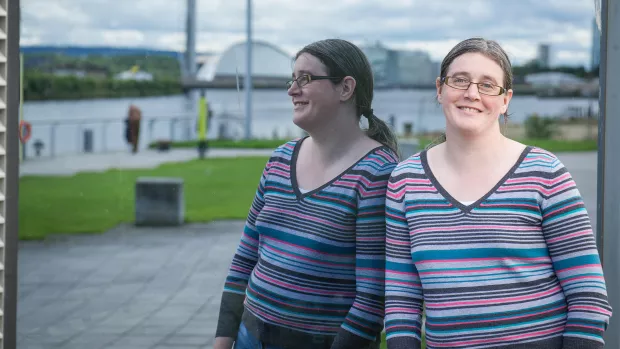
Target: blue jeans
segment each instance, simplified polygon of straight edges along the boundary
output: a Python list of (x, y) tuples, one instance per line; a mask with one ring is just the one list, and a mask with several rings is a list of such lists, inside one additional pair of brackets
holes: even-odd
[(282, 348), (274, 346), (261, 343), (258, 339), (251, 334), (243, 323), (241, 323), (239, 329), (235, 343), (233, 349), (282, 349)]

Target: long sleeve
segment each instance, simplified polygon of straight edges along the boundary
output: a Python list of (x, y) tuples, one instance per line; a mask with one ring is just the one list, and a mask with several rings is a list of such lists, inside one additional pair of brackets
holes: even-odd
[(406, 175), (400, 175), (400, 168), (406, 169), (406, 161), (396, 169), (389, 180), (386, 201), (386, 264), (385, 291), (386, 301), (385, 310), (386, 316), (385, 321), (387, 344), (387, 349), (416, 349), (421, 348), (421, 336), (423, 295), (421, 281), (417, 270), (412, 260), (410, 245), (409, 229), (406, 217), (406, 200), (405, 196), (407, 181)]
[(360, 197), (358, 203), (356, 223), (356, 297), (332, 345), (332, 349), (357, 349), (365, 347), (374, 341), (378, 341), (383, 329), (384, 319), (384, 296), (385, 260), (385, 196), (388, 179), (396, 163), (387, 163), (370, 179), (360, 181)]
[(542, 212), (542, 227), (554, 269), (562, 287), (568, 304), (568, 316), (564, 334), (563, 349), (591, 349), (604, 347), (603, 334), (607, 327), (612, 311), (607, 296), (605, 281), (590, 221), (580, 194), (569, 172), (557, 158), (550, 163), (549, 172), (544, 181), (547, 187), (542, 190), (541, 208)]
[(251, 274), (258, 260), (259, 234), (256, 229), (255, 224), (257, 217), (264, 205), (264, 196), (265, 184), (271, 161), (271, 159), (264, 168), (255, 196), (251, 205), (244, 229), (238, 246), (230, 267), (225, 283), (221, 302), (218, 323), (216, 333), (216, 337), (230, 337), (235, 338), (240, 325), (244, 307), (245, 292)]

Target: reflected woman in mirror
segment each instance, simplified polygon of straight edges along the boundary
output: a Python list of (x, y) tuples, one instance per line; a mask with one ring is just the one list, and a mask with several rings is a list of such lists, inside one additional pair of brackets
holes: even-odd
[[(373, 98), (373, 77), (369, 62), (358, 47), (344, 40), (322, 40), (304, 47), (295, 57), (293, 79), (287, 85), (293, 108), (293, 122), (309, 135), (289, 142), (275, 149), (265, 168), (225, 284), (216, 334), (215, 349), (230, 349), (236, 340), (234, 349), (354, 349), (379, 348), (384, 316), (385, 234), (385, 195), (388, 178), (398, 161), (396, 140), (387, 125), (374, 114), (371, 105)], [(368, 130), (360, 128), (361, 117), (367, 118)]]

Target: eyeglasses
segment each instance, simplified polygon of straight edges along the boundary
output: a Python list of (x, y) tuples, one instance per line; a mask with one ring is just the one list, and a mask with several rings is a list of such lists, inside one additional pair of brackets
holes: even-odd
[(475, 83), (466, 78), (460, 77), (456, 77), (446, 76), (441, 79), (441, 82), (447, 85), (456, 89), (463, 90), (469, 89), (470, 85), (473, 84), (477, 85), (478, 92), (485, 95), (496, 96), (506, 93), (506, 88), (485, 82), (479, 83)]
[(297, 82), (298, 86), (302, 87), (314, 80), (339, 80), (343, 79), (340, 77), (322, 76), (318, 76), (305, 74), (295, 79), (291, 80), (286, 83), (287, 89), (291, 88), (294, 82)]

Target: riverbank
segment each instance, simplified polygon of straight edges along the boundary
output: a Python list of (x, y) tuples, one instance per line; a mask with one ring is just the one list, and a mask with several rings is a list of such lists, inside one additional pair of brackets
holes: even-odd
[[(597, 151), (597, 139), (570, 138), (564, 139), (529, 139), (524, 136), (525, 133), (522, 125), (510, 126), (507, 134), (512, 138), (524, 144), (540, 147), (552, 152), (572, 152)], [(209, 149), (272, 149), (286, 142), (288, 140), (280, 139), (268, 139), (236, 140), (220, 140), (217, 139), (208, 141)], [(171, 142), (162, 142), (172, 149), (198, 149), (198, 140), (193, 141)], [(401, 137), (401, 141), (409, 141), (413, 140), (418, 142), (418, 148), (421, 149), (427, 146), (435, 140), (437, 136), (428, 135), (423, 137), (407, 139)], [(578, 128), (567, 128), (567, 132), (572, 132), (570, 137), (576, 137), (585, 132)], [(161, 142), (154, 142), (148, 145), (150, 149), (157, 149), (161, 144)]]

